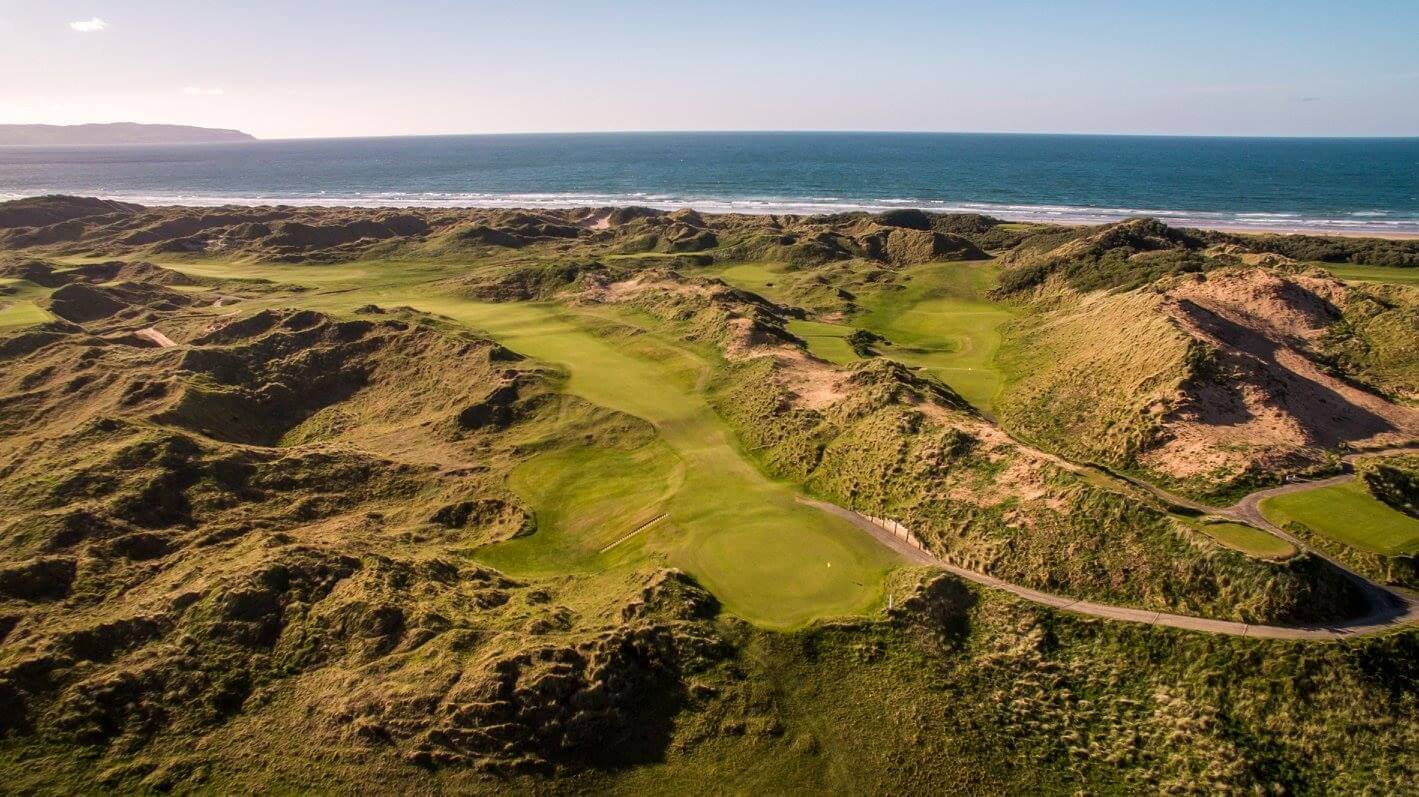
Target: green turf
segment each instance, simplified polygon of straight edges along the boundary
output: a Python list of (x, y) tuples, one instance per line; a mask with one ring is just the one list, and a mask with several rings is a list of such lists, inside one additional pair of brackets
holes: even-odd
[(685, 482), (665, 504), (669, 522), (650, 528), (645, 545), (691, 573), (714, 592), (729, 610), (765, 625), (785, 628), (817, 618), (872, 610), (882, 601), (882, 578), (897, 558), (845, 522), (794, 502), (796, 491), (765, 476), (742, 455), (724, 424), (697, 391), (686, 390), (667, 377), (660, 361), (634, 357), (623, 347), (589, 333), (550, 307), (524, 304), (484, 304), (454, 299), (420, 299), (410, 296), (413, 306), (452, 317), (487, 333), (519, 352), (566, 368), (569, 374), (566, 390), (601, 405), (641, 417), (656, 425), (666, 443), (685, 464)]
[(7, 303), (5, 299), (0, 299), (0, 329), (12, 329), (40, 323), (50, 320), (51, 316), (32, 301), (24, 300)]
[(786, 296), (779, 284), (783, 277), (776, 266), (760, 263), (739, 263), (714, 271), (714, 275), (731, 285), (752, 292), (776, 302), (785, 302)]
[(1252, 526), (1233, 522), (1216, 520), (1202, 520), (1189, 524), (1225, 546), (1252, 556), (1268, 559), (1284, 559), (1295, 555), (1297, 551), (1292, 544), (1274, 535)]
[(1374, 282), (1405, 285), (1419, 285), (1419, 268), (1406, 268), (1328, 263), (1312, 263), (1311, 265), (1327, 270), (1336, 277), (1347, 282)]
[(905, 288), (863, 296), (859, 301), (865, 312), (854, 323), (891, 341), (893, 345), (883, 352), (886, 356), (925, 370), (952, 387), (972, 405), (990, 414), (994, 400), (1002, 385), (1002, 375), (993, 362), (1001, 342), (1000, 328), (1013, 313), (985, 297), (995, 280), (996, 268), (990, 263), (931, 263), (907, 269)]
[(789, 332), (803, 340), (812, 354), (824, 360), (840, 365), (845, 365), (861, 359), (846, 339), (855, 331), (853, 327), (843, 325), (794, 319), (786, 325)]
[(1387, 556), (1419, 554), (1419, 521), (1396, 510), (1375, 499), (1356, 480), (1341, 484), (1274, 496), (1261, 501), (1260, 509), (1270, 521), (1279, 525), (1295, 522), (1357, 549)]
[[(986, 297), (995, 282), (997, 271), (992, 263), (968, 262), (937, 262), (912, 267), (902, 272), (901, 287), (861, 293), (856, 299), (863, 312), (844, 325), (797, 322), (789, 328), (806, 341), (815, 355), (842, 365), (857, 358), (843, 339), (858, 327), (875, 333), (892, 342), (881, 351), (882, 355), (924, 370), (951, 386), (976, 408), (990, 414), (1003, 380), (993, 361), (1001, 342), (1000, 327), (1013, 316), (1011, 311)], [(785, 275), (772, 265), (752, 263), (728, 266), (713, 273), (732, 285), (776, 301), (789, 301), (779, 285)]]
[(566, 572), (602, 569), (616, 563), (640, 558), (644, 552), (644, 539), (665, 512), (666, 501), (683, 485), (684, 473), (677, 457), (658, 441), (633, 452), (586, 447), (544, 453), (514, 469), (510, 486), (535, 510), (537, 533), (484, 549), (479, 558), (510, 572)]

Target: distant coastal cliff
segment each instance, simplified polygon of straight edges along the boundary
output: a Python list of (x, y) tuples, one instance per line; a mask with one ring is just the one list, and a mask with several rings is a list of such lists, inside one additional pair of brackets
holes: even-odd
[(54, 125), (0, 125), (0, 145), (69, 146), (95, 146), (141, 144), (174, 144), (255, 141), (255, 137), (237, 130), (207, 128), (179, 125), (112, 123), (108, 124)]

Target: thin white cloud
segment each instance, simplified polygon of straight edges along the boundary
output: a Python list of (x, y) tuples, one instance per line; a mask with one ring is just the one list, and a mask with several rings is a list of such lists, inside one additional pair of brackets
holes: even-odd
[(182, 89), (182, 94), (190, 96), (220, 96), (225, 94), (225, 91), (221, 88), (214, 87), (188, 86)]
[(83, 33), (89, 33), (102, 31), (108, 27), (108, 23), (96, 16), (86, 20), (70, 22), (69, 27), (75, 31)]

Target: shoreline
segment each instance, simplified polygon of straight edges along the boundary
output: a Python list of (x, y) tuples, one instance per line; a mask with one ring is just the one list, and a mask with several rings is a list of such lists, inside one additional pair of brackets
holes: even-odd
[[(689, 209), (707, 215), (829, 215), (851, 213), (877, 213), (911, 209), (936, 214), (981, 214), (1008, 224), (1045, 224), (1063, 227), (1099, 226), (1137, 217), (1151, 217), (1171, 226), (1244, 235), (1300, 235), (1324, 238), (1368, 238), (1392, 240), (1419, 240), (1419, 220), (1404, 223), (1406, 228), (1367, 227), (1364, 223), (1318, 220), (1313, 225), (1277, 223), (1246, 224), (1230, 219), (1197, 218), (1186, 211), (1031, 207), (1003, 207), (980, 203), (931, 204), (894, 200), (876, 203), (830, 202), (807, 199), (718, 198), (676, 199), (652, 196), (580, 194), (541, 194), (489, 195), (442, 199), (425, 195), (392, 193), (339, 197), (197, 196), (136, 195), (88, 192), (53, 191), (29, 194), (0, 192), (0, 202), (58, 194), (89, 197), (160, 208), (279, 207), (378, 210), (437, 210), (486, 209), (527, 211), (645, 207), (668, 211)], [(1344, 225), (1342, 229), (1331, 229), (1327, 224)]]

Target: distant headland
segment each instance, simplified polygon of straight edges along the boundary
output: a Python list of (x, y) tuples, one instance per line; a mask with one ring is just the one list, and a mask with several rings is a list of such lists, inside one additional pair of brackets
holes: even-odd
[(255, 137), (237, 130), (208, 128), (180, 125), (124, 123), (57, 125), (31, 124), (0, 124), (0, 145), (63, 146), (97, 146), (143, 144), (186, 144), (254, 141)]

